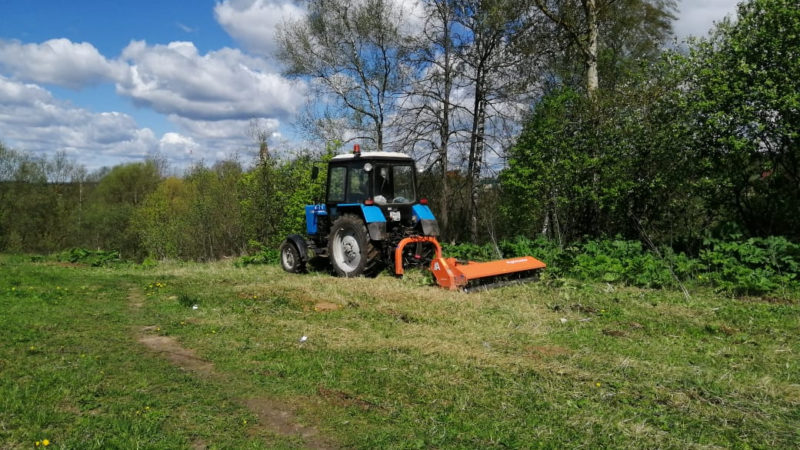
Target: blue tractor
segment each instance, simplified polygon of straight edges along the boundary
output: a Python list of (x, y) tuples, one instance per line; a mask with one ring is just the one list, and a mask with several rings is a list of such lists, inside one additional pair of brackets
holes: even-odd
[(486, 263), (463, 262), (450, 258), (443, 258), (437, 238), (440, 232), (437, 222), (425, 199), (418, 199), (416, 187), (416, 167), (413, 159), (405, 154), (389, 152), (361, 152), (356, 144), (353, 154), (336, 155), (328, 164), (325, 203), (305, 205), (306, 236), (289, 235), (280, 246), (280, 258), (283, 269), (292, 273), (304, 272), (308, 264), (321, 260), (329, 262), (335, 274), (344, 277), (370, 275), (387, 266), (391, 267), (396, 275), (402, 275), (406, 266), (429, 266), (441, 286), (451, 289), (462, 289), (472, 280), (482, 280), (499, 277), (506, 278), (530, 275), (544, 267), (543, 263), (530, 257), (517, 258)]

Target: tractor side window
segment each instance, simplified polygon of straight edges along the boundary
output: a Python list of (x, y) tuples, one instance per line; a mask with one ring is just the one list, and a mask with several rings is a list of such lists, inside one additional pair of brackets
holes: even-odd
[(415, 199), (413, 166), (407, 165), (399, 165), (393, 167), (393, 184), (394, 196), (393, 203), (409, 203), (414, 201)]
[(331, 167), (329, 176), (328, 197), (328, 202), (340, 202), (344, 201), (346, 167), (340, 166), (336, 167)]
[(368, 187), (369, 173), (362, 168), (356, 167), (350, 167), (348, 175), (348, 186), (347, 203), (360, 203), (367, 199), (369, 195)]

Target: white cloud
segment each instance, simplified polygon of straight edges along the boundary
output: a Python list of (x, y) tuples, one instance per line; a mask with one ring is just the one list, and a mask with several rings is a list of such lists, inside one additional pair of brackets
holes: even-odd
[(684, 39), (690, 36), (702, 37), (707, 35), (715, 22), (719, 22), (728, 15), (735, 17), (738, 0), (680, 0), (678, 7), (679, 8), (678, 19), (674, 24), (674, 29), (676, 36), (680, 39)]
[[(266, 56), (274, 56), (276, 49), (275, 31), (282, 23), (300, 20), (305, 16), (306, 10), (299, 1), (287, 0), (224, 0), (215, 6), (214, 11), (217, 22), (235, 39), (251, 51)], [(425, 12), (422, 3), (418, 0), (391, 0), (395, 7), (395, 18), (403, 31), (409, 33), (419, 32), (423, 27)], [(360, 0), (352, 0), (353, 4)]]
[(148, 46), (144, 41), (133, 41), (122, 51), (122, 59), (130, 64), (130, 75), (121, 79), (117, 86), (117, 93), (132, 98), (137, 104), (149, 107), (163, 114), (170, 114), (196, 120), (244, 119), (263, 116), (284, 117), (293, 114), (298, 104), (302, 103), (304, 88), (302, 82), (292, 82), (269, 70), (268, 65), (262, 60), (248, 56), (238, 50), (225, 48), (201, 56), (192, 42), (173, 42), (167, 45)]
[(124, 76), (125, 65), (117, 61), (109, 61), (90, 43), (74, 43), (64, 38), (48, 40), (40, 44), (23, 44), (18, 41), (0, 40), (0, 68), (18, 79), (40, 83), (51, 84), (76, 89), (89, 85), (112, 80), (117, 80)]
[(64, 151), (91, 170), (106, 165), (112, 165), (126, 161), (139, 160), (160, 149), (159, 141), (151, 129), (139, 127), (131, 116), (115, 112), (95, 113), (55, 99), (50, 92), (40, 86), (14, 81), (0, 75), (0, 134), (5, 144), (10, 147), (41, 155), (52, 155), (58, 151)]
[(246, 46), (248, 50), (267, 56), (273, 55), (275, 50), (275, 33), (277, 26), (285, 21), (294, 21), (303, 17), (305, 10), (297, 2), (290, 0), (224, 0), (215, 6), (214, 12), (217, 22), (235, 39)]
[[(218, 139), (245, 141), (253, 141), (251, 135), (251, 123), (256, 119), (246, 120), (217, 120), (213, 121), (195, 120), (188, 119), (175, 115), (171, 115), (168, 120), (180, 127), (183, 131), (193, 136), (204, 139)], [(278, 129), (280, 125), (280, 121), (273, 118), (264, 118), (256, 120), (256, 126), (261, 130), (271, 133)]]

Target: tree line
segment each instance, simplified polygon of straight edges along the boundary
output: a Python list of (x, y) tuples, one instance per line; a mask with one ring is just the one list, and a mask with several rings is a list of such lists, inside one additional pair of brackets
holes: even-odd
[(338, 146), (357, 140), (365, 149), (398, 150), (414, 155), (420, 164), (420, 192), (430, 200), (447, 242), (496, 242), (505, 238), (545, 236), (563, 246), (581, 240), (615, 236), (691, 251), (709, 237), (782, 235), (800, 241), (800, 7), (792, 0), (751, 0), (740, 3), (736, 18), (721, 20), (707, 37), (692, 39), (683, 45), (669, 45), (675, 2), (667, 0), (532, 0), (527, 2), (463, 0), (423, 1), (420, 21), (410, 24), (396, 3), (379, 1), (311, 0), (306, 19), (284, 25), (279, 34), (279, 55), (289, 74), (307, 79), (325, 102), (309, 104), (299, 123), (323, 150), (298, 152), (283, 161), (270, 157), (262, 138), (260, 157), (248, 168), (233, 160), (192, 167), (181, 177), (166, 177), (162, 161), (155, 160), (89, 173), (60, 154), (48, 160), (0, 147), (0, 251), (46, 251), (75, 245), (119, 250), (128, 255), (206, 259), (243, 253), (254, 242), (274, 246), (289, 232), (303, 231), (302, 205), (322, 199), (322, 179), (310, 180), (311, 165), (331, 156)]
[(116, 250), (126, 259), (162, 258), (208, 260), (239, 255), (258, 245), (277, 246), (288, 233), (301, 232), (304, 226), (303, 205), (322, 200), (324, 187), (321, 179), (311, 180), (311, 166), (320, 162), (320, 156), (301, 155), (282, 162), (266, 156), (247, 170), (236, 160), (222, 160), (210, 166), (199, 163), (187, 169), (182, 176), (167, 176), (166, 162), (157, 158), (135, 163), (124, 164), (90, 173), (61, 153), (50, 159), (8, 149), (0, 143), (0, 252), (51, 252), (71, 247)]

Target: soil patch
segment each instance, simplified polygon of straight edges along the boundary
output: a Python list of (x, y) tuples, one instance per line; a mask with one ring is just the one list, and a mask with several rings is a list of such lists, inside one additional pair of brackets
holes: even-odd
[(318, 432), (314, 427), (308, 426), (298, 423), (294, 414), (290, 406), (277, 400), (261, 397), (256, 397), (243, 400), (248, 409), (258, 416), (260, 424), (267, 428), (270, 432), (285, 436), (297, 436), (303, 439), (306, 448), (319, 449), (327, 449), (335, 447), (326, 442), (320, 437)]
[(376, 407), (378, 406), (373, 403), (348, 393), (339, 390), (329, 389), (319, 386), (317, 390), (318, 394), (336, 405), (347, 407), (348, 406), (355, 406), (365, 410)]
[(131, 288), (129, 290), (127, 299), (130, 307), (137, 309), (141, 308), (144, 304), (145, 297), (137, 289)]
[(528, 356), (537, 357), (552, 357), (567, 354), (571, 352), (566, 348), (558, 346), (530, 346), (525, 348), (525, 352)]
[(189, 349), (183, 348), (173, 337), (154, 335), (145, 335), (139, 337), (139, 342), (143, 344), (151, 350), (157, 353), (164, 355), (169, 361), (182, 369), (207, 375), (214, 375), (214, 369), (213, 364), (198, 357)]
[(319, 302), (314, 305), (313, 310), (317, 312), (335, 311), (336, 310), (340, 309), (340, 305), (329, 302)]

